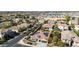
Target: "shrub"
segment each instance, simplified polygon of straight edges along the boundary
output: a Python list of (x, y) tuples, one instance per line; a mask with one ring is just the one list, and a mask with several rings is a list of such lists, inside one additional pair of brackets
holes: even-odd
[(18, 31), (21, 32), (25, 31), (27, 28), (25, 27), (20, 28)]
[(79, 31), (76, 31), (74, 28), (73, 30), (77, 35), (78, 37), (79, 35)]
[(7, 28), (11, 27), (11, 23), (10, 22), (6, 22), (2, 24), (4, 25), (1, 27), (6, 28)]
[(3, 36), (1, 39), (0, 37), (0, 44), (4, 43), (6, 40)]

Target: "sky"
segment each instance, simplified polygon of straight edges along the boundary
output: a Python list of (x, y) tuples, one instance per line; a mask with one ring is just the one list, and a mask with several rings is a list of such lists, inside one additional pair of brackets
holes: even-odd
[(0, 0), (0, 11), (5, 11), (9, 10), (7, 11), (11, 10), (9, 11), (16, 10), (14, 11), (19, 10), (25, 11), (24, 10), (29, 11), (33, 10), (31, 11), (40, 11), (45, 10), (45, 11), (49, 10), (49, 11), (53, 10), (57, 11), (55, 10), (61, 10), (59, 11), (65, 10), (69, 10), (67, 11), (72, 10), (79, 10), (78, 5), (79, 7), (79, 3), (78, 0)]

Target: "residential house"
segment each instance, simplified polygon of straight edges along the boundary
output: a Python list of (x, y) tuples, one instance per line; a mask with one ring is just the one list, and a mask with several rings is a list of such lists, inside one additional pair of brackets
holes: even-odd
[(46, 37), (42, 31), (39, 31), (35, 33), (33, 37), (34, 39), (35, 37), (36, 41), (40, 42), (43, 41), (47, 41), (46, 38)]
[(18, 32), (19, 27), (17, 26), (13, 26), (15, 27), (11, 27), (10, 30), (17, 32)]
[(70, 31), (62, 31), (61, 34), (61, 40), (64, 42), (69, 43), (70, 42), (73, 35), (72, 34)]
[(45, 24), (41, 27), (48, 29), (50, 31), (52, 31), (53, 24), (48, 23), (46, 24)]
[(67, 30), (68, 28), (69, 27), (65, 24), (58, 24), (58, 28), (61, 30)]
[(46, 23), (50, 24), (54, 24), (56, 22), (52, 20), (48, 20), (48, 22)]
[(42, 47), (46, 47), (47, 45), (48, 40), (46, 39), (48, 38), (50, 33), (48, 32), (37, 31), (33, 36), (32, 35), (30, 39), (33, 41), (36, 41), (37, 45), (38, 46)]
[(11, 21), (13, 25), (17, 25), (21, 19), (19, 18), (14, 18), (16, 19), (12, 19)]
[(77, 46), (78, 48), (79, 44), (79, 38), (76, 34), (69, 31), (62, 31), (61, 34), (61, 39), (62, 41), (68, 43), (71, 47), (71, 42), (72, 44), (72, 46), (76, 47)]

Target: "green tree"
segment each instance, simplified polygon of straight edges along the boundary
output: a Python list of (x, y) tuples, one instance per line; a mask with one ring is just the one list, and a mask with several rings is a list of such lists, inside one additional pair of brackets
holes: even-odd
[(79, 24), (79, 16), (78, 18), (78, 26)]
[(53, 38), (51, 37), (49, 37), (48, 42), (48, 43), (52, 43)]
[(53, 42), (57, 42), (56, 43), (58, 42), (58, 37), (56, 36), (53, 37)]
[(57, 36), (59, 39), (61, 36), (61, 32), (57, 30), (54, 30), (52, 33), (53, 36)]
[(11, 27), (12, 24), (9, 22), (4, 22), (2, 27), (4, 28), (8, 28)]
[(57, 46), (62, 47), (65, 45), (62, 41), (58, 41), (57, 44)]
[(45, 24), (49, 21), (48, 20), (43, 23)]
[(22, 27), (21, 29), (20, 27), (18, 31), (21, 32), (25, 31), (27, 28), (26, 27)]
[(79, 29), (78, 31), (74, 29), (73, 28), (74, 33), (76, 33), (79, 38)]
[(72, 22), (71, 24), (71, 27), (74, 28), (75, 28), (75, 26)]
[(0, 38), (0, 43), (1, 45), (4, 41), (4, 40)]
[(70, 18), (72, 18), (68, 15), (66, 16), (65, 16), (67, 24), (69, 24)]
[(36, 19), (33, 15), (32, 18), (32, 19)]
[[(60, 47), (64, 46), (64, 44), (61, 40), (61, 31), (57, 29), (57, 30), (54, 29), (51, 34), (48, 41), (49, 42), (54, 44), (54, 46), (60, 46)], [(57, 28), (57, 27), (56, 26), (56, 28)]]
[(29, 19), (30, 17), (28, 14), (26, 18)]
[(4, 18), (2, 17), (4, 16), (0, 16), (0, 19)]

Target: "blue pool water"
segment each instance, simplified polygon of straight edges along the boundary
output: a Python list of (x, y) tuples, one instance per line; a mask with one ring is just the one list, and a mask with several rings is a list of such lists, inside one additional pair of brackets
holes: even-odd
[(47, 37), (49, 33), (47, 32), (44, 33)]
[(45, 43), (39, 42), (38, 45), (40, 47), (46, 47), (48, 45)]

